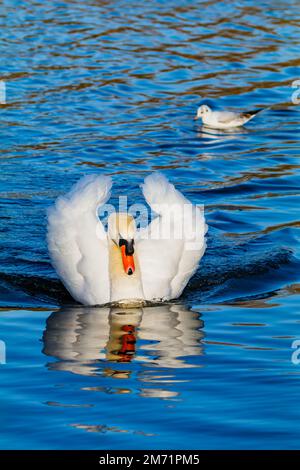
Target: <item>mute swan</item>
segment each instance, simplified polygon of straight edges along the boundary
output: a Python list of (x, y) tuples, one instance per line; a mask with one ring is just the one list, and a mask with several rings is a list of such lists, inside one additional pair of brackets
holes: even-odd
[(244, 125), (258, 113), (262, 111), (263, 109), (241, 113), (230, 112), (226, 111), (213, 111), (209, 106), (205, 105), (201, 105), (198, 109), (194, 120), (201, 118), (203, 123), (205, 126), (217, 129), (227, 129)]
[(97, 211), (104, 208), (109, 197), (112, 184), (110, 177), (101, 175), (92, 175), (83, 177), (66, 196), (59, 197), (55, 205), (49, 210), (47, 239), (50, 257), (58, 275), (75, 300), (85, 305), (103, 305), (108, 303), (131, 306), (137, 304), (143, 304), (147, 301), (164, 301), (179, 297), (191, 277), (195, 272), (206, 248), (205, 238), (206, 226), (202, 209), (192, 204), (161, 174), (151, 174), (145, 178), (142, 188), (145, 199), (157, 216), (147, 227), (137, 230), (134, 218), (128, 213), (112, 213), (108, 218), (108, 227), (107, 232), (99, 218)]

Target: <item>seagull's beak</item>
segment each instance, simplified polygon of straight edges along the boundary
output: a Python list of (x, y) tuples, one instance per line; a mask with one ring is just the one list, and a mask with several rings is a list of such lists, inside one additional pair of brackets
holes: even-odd
[(195, 121), (199, 119), (200, 118), (196, 115), (194, 118)]
[(133, 244), (132, 242), (126, 242), (128, 243), (124, 244), (120, 247), (121, 249), (122, 259), (124, 270), (126, 274), (131, 275), (134, 273), (135, 269), (134, 259), (133, 255), (134, 251)]

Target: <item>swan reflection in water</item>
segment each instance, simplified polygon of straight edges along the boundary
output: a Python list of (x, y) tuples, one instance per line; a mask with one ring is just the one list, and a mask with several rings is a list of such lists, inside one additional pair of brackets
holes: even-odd
[[(204, 335), (202, 330), (203, 322), (199, 317), (199, 313), (189, 310), (182, 305), (174, 304), (128, 309), (116, 307), (112, 308), (100, 307), (67, 307), (51, 314), (47, 320), (43, 338), (44, 346), (43, 351), (45, 355), (55, 357), (58, 361), (47, 364), (48, 368), (52, 370), (68, 371), (77, 374), (89, 376), (99, 375), (121, 379), (128, 379), (135, 370), (138, 381), (158, 383), (161, 378), (164, 382), (172, 382), (172, 375), (169, 369), (196, 367), (187, 357), (203, 355), (203, 346), (200, 342)], [(144, 388), (140, 392), (144, 397), (156, 396), (163, 397), (176, 396), (177, 393), (162, 389)], [(133, 368), (131, 363), (138, 363), (143, 365), (142, 372), (140, 367)], [(130, 389), (123, 388), (117, 393), (130, 393)], [(104, 387), (89, 387), (88, 390), (102, 390)], [(168, 368), (167, 372), (162, 368)]]

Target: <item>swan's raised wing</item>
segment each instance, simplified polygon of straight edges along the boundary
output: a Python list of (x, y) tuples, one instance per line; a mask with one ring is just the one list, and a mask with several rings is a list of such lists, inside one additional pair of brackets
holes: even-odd
[(84, 176), (72, 189), (67, 195), (59, 197), (54, 206), (48, 212), (48, 232), (47, 236), (49, 253), (53, 264), (60, 278), (75, 300), (86, 305), (99, 305), (110, 301), (109, 259), (107, 235), (104, 228), (97, 215), (97, 209), (106, 202), (110, 195), (111, 180), (108, 176)]
[(203, 211), (189, 202), (162, 174), (152, 174), (146, 178), (142, 187), (144, 196), (147, 202), (158, 217), (152, 221), (146, 229), (140, 230), (136, 246), (141, 272), (144, 293), (146, 300), (161, 299), (166, 300), (178, 297), (182, 292), (191, 276), (195, 273), (201, 258), (205, 250), (205, 238), (206, 226)]

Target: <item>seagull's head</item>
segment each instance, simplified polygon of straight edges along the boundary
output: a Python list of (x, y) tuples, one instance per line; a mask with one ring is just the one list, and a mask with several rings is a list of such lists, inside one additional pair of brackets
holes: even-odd
[(108, 233), (110, 238), (119, 249), (121, 254), (123, 265), (124, 270), (126, 274), (131, 275), (135, 272), (134, 255), (134, 240), (136, 232), (136, 228), (135, 221), (133, 217), (127, 213), (112, 213), (108, 219)]
[(202, 105), (198, 108), (197, 113), (194, 119), (195, 120), (202, 118), (207, 115), (211, 112), (211, 108), (209, 106), (205, 105)]

